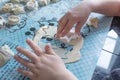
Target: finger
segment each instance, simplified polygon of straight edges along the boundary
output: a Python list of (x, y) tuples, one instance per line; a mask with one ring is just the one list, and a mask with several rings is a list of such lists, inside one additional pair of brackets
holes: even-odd
[(26, 40), (26, 41), (31, 48), (33, 49), (37, 56), (38, 54), (38, 56), (42, 55), (42, 51), (40, 47), (31, 40), (29, 39)]
[(67, 17), (64, 17), (60, 19), (58, 26), (57, 32), (57, 36), (59, 36), (62, 31), (64, 30), (65, 26), (68, 22), (68, 21)]
[(20, 68), (18, 68), (18, 72), (19, 72), (27, 77), (29, 77), (31, 80), (34, 76), (34, 74), (32, 72), (24, 70)]
[(78, 35), (80, 35), (80, 31), (83, 25), (82, 23), (78, 22), (76, 26), (75, 31)]
[(31, 70), (34, 68), (34, 65), (28, 61), (24, 59), (17, 55), (14, 56), (15, 60), (16, 60), (20, 63), (25, 66)]
[(16, 49), (18, 51), (30, 59), (35, 62), (35, 60), (36, 62), (38, 57), (34, 54), (27, 50), (18, 46)]
[(59, 21), (58, 24), (58, 28), (59, 30), (60, 26), (65, 26), (68, 20), (65, 14)]
[(64, 37), (69, 31), (70, 33), (70, 31), (74, 24), (72, 20), (69, 20), (66, 26), (62, 32), (61, 33), (61, 37)]
[(51, 54), (56, 55), (52, 48), (50, 44), (47, 44), (45, 47), (45, 51), (47, 54)]

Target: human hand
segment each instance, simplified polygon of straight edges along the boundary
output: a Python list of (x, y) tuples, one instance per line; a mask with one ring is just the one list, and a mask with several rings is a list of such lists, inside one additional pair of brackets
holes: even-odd
[(52, 49), (51, 49), (50, 45), (46, 45), (44, 52), (42, 49), (41, 51), (41, 48), (32, 41), (29, 38), (27, 41), (28, 45), (32, 48), (34, 52), (30, 52), (30, 51), (21, 47), (17, 47), (16, 49), (18, 49), (16, 50), (23, 54), (31, 60), (31, 62), (26, 60), (21, 57), (17, 55), (14, 56), (15, 59), (19, 62), (26, 67), (30, 69), (30, 71), (25, 70), (21, 68), (18, 68), (18, 71), (22, 74), (28, 77), (33, 80), (77, 80), (71, 72), (66, 69), (64, 64), (62, 60), (61, 60), (59, 56), (58, 57)]
[(91, 10), (89, 6), (87, 5), (87, 1), (84, 1), (82, 2), (67, 12), (59, 21), (58, 26), (57, 37), (64, 37), (71, 29), (74, 25), (75, 24), (76, 24), (75, 28), (75, 32), (79, 35), (80, 34), (80, 30), (81, 28), (84, 24), (88, 18), (91, 12)]

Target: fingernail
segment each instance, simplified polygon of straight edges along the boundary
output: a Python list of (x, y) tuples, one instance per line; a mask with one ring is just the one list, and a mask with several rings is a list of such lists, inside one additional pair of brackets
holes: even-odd
[(14, 59), (17, 59), (18, 57), (18, 55), (14, 55)]
[(18, 46), (17, 45), (16, 50), (18, 50), (22, 47)]

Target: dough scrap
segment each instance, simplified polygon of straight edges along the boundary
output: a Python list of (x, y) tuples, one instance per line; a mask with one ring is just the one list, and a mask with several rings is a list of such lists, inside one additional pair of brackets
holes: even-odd
[[(65, 63), (69, 63), (77, 61), (80, 59), (80, 49), (82, 48), (83, 44), (84, 41), (82, 36), (79, 36), (72, 32), (70, 32), (66, 37), (70, 38), (70, 37), (72, 38), (68, 41), (65, 41), (65, 39), (63, 40), (64, 39), (59, 39), (60, 42), (70, 45), (74, 46), (73, 47), (73, 50), (71, 51), (66, 50), (65, 48), (61, 48), (56, 45), (52, 45), (53, 50), (55, 51), (57, 55), (61, 57)], [(50, 27), (47, 26), (46, 26), (39, 28), (39, 29), (36, 33), (35, 38), (34, 36), (33, 41), (37, 44), (38, 44), (43, 50), (44, 48), (47, 43), (45, 43), (41, 41), (39, 40), (41, 40), (43, 36), (50, 35), (54, 40), (59, 40), (54, 37), (56, 36), (55, 35), (57, 31), (57, 27), (53, 26), (48, 26)], [(48, 43), (50, 43), (49, 41)]]
[(92, 26), (96, 28), (98, 27), (99, 19), (96, 17), (91, 17), (87, 23), (89, 26)]

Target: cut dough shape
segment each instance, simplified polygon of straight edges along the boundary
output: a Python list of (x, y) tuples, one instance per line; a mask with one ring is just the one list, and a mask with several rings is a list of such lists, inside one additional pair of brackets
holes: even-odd
[(92, 26), (96, 28), (98, 27), (99, 19), (96, 17), (92, 17), (88, 20), (87, 24), (90, 26)]
[(60, 38), (60, 40), (66, 43), (70, 43), (70, 41), (74, 40), (80, 37), (75, 33), (70, 32), (65, 36)]
[(15, 25), (19, 24), (20, 20), (20, 18), (18, 16), (12, 15), (8, 17), (8, 25)]
[[(60, 42), (68, 45), (72, 45), (73, 47), (72, 51), (68, 50), (64, 48), (59, 47), (58, 45), (53, 45), (52, 43), (52, 47), (53, 49), (56, 53), (58, 55), (62, 58), (65, 63), (68, 63), (78, 61), (80, 58), (80, 49), (82, 48), (83, 42), (83, 37), (81, 36), (79, 36), (72, 32), (69, 33), (65, 36), (69, 38), (70, 37), (72, 38), (68, 41), (65, 41), (65, 39), (63, 40), (64, 39), (59, 39)], [(44, 48), (47, 43), (45, 43), (41, 41), (42, 37), (48, 35), (52, 37), (54, 41), (55, 40), (59, 40), (54, 37), (57, 31), (57, 27), (53, 26), (48, 26), (50, 27), (46, 26), (44, 26), (40, 28), (36, 33), (33, 39), (33, 41), (37, 44), (38, 44), (43, 50)], [(48, 43), (50, 43), (49, 40)], [(74, 36), (75, 35), (77, 36)]]
[(45, 6), (49, 4), (50, 2), (50, 0), (38, 0), (39, 7), (40, 6)]
[(29, 0), (20, 0), (20, 2), (24, 2), (25, 3), (29, 2)]
[(4, 28), (5, 26), (5, 22), (4, 18), (0, 16), (0, 28)]
[(14, 54), (11, 49), (10, 49), (8, 45), (3, 45), (5, 46), (0, 47), (0, 67), (1, 67), (9, 61), (14, 55)]
[(38, 10), (38, 2), (35, 0), (29, 0), (31, 1), (27, 2), (26, 7), (27, 5), (27, 9), (32, 10)]
[(49, 0), (53, 3), (55, 3), (59, 1), (60, 0)]
[(12, 3), (20, 3), (20, 0), (11, 0)]
[(20, 4), (15, 4), (13, 8), (12, 7), (12, 11), (14, 14), (18, 14), (25, 13), (24, 6)]
[(8, 13), (12, 11), (13, 5), (12, 3), (7, 3), (2, 7), (2, 11), (6, 13)]

